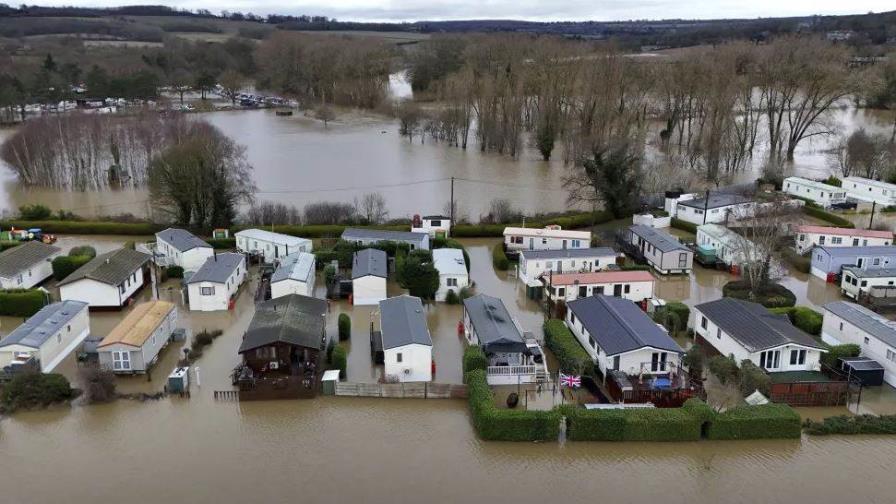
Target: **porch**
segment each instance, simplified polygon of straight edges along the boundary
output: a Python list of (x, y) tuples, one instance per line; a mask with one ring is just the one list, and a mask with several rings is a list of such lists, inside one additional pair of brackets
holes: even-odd
[(605, 385), (610, 397), (614, 401), (622, 403), (651, 403), (660, 408), (669, 408), (680, 407), (689, 399), (695, 397), (705, 399), (705, 392), (701, 383), (691, 380), (690, 376), (684, 371), (659, 373), (653, 374), (643, 373), (638, 376), (631, 376), (621, 371), (612, 370), (608, 372)]

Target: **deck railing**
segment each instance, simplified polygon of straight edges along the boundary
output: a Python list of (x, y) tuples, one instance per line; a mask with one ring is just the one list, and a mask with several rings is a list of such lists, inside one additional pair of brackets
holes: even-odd
[(487, 369), (487, 375), (500, 376), (531, 375), (533, 375), (543, 368), (541, 365), (517, 365), (515, 366), (489, 366)]

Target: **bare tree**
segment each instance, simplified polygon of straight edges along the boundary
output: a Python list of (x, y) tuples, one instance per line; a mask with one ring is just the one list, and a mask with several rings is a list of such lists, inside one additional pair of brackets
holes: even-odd
[(749, 285), (752, 297), (756, 299), (787, 272), (773, 257), (778, 249), (787, 227), (799, 209), (790, 199), (775, 194), (770, 200), (755, 203), (751, 208), (739, 211), (733, 216), (745, 225), (740, 227), (742, 239), (735, 242), (736, 254), (744, 264), (742, 274)]
[(356, 205), (361, 218), (368, 224), (379, 224), (383, 222), (388, 215), (388, 211), (385, 198), (379, 193), (366, 193)]
[(328, 202), (318, 202), (305, 205), (304, 210), (304, 220), (305, 224), (344, 224), (351, 223), (355, 220), (356, 210), (354, 206), (348, 203)]
[(246, 80), (244, 76), (235, 70), (229, 69), (222, 73), (222, 74), (219, 78), (218, 82), (221, 87), (224, 96), (231, 100), (232, 105), (236, 105), (237, 98), (238, 98), (246, 84)]
[(507, 223), (512, 222), (520, 217), (521, 213), (513, 208), (512, 204), (508, 199), (500, 198), (495, 198), (490, 203), (488, 221), (495, 223)]
[(249, 208), (244, 217), (244, 222), (248, 224), (261, 226), (268, 225), (297, 225), (301, 224), (301, 212), (295, 206), (267, 201), (263, 201), (253, 205)]

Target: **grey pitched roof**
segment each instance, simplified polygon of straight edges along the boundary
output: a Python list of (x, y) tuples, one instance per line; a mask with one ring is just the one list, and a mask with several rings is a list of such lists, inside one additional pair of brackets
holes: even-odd
[(896, 277), (896, 268), (882, 268), (870, 269), (860, 268), (856, 266), (843, 266), (843, 272), (849, 272), (858, 278), (879, 278)]
[(824, 309), (854, 325), (863, 331), (890, 346), (896, 348), (896, 322), (891, 321), (876, 313), (864, 307), (854, 303), (843, 301), (834, 301), (824, 305)]
[(189, 279), (186, 283), (189, 284), (204, 282), (225, 283), (241, 263), (244, 259), (244, 255), (237, 253), (220, 253), (208, 258), (204, 264), (195, 272), (191, 275)]
[(352, 280), (370, 275), (388, 279), (387, 266), (388, 257), (384, 251), (377, 249), (364, 249), (355, 253), (353, 257), (352, 272)]
[(680, 201), (677, 205), (701, 209), (711, 209), (734, 205), (742, 203), (747, 203), (753, 201), (752, 199), (736, 194), (714, 193), (710, 193), (708, 205), (705, 197), (690, 200)]
[(123, 248), (99, 255), (71, 274), (57, 285), (62, 286), (86, 278), (112, 285), (119, 285), (133, 273), (150, 260), (149, 255), (126, 248)]
[(815, 247), (823, 250), (832, 257), (849, 257), (872, 256), (896, 256), (896, 246), (872, 246), (850, 247), (839, 247), (817, 246)]
[(11, 345), (20, 345), (34, 348), (38, 348), (61, 328), (67, 324), (86, 307), (89, 303), (79, 301), (67, 300), (61, 302), (57, 302), (46, 306), (32, 316), (0, 341), (0, 347)]
[(421, 245), (428, 237), (427, 233), (419, 233), (359, 228), (346, 228), (341, 236), (343, 240), (351, 241), (355, 240), (372, 241), (394, 241), (420, 243)]
[(239, 354), (261, 347), (280, 342), (303, 347), (320, 350), (326, 324), (327, 302), (321, 299), (293, 294), (258, 303), (256, 311), (239, 347)]
[(421, 300), (417, 297), (404, 295), (383, 300), (379, 302), (381, 322), (382, 343), (385, 350), (411, 344), (417, 344), (432, 346), (432, 342)]
[(731, 298), (723, 298), (718, 300), (696, 305), (697, 309), (750, 352), (755, 352), (791, 343), (813, 348), (824, 349), (825, 347), (808, 334), (793, 326), (786, 315), (773, 314), (760, 304)]
[(523, 336), (513, 320), (501, 299), (483, 294), (479, 294), (464, 300), (464, 309), (478, 337), (480, 344), (486, 352), (526, 352), (526, 346)]
[(519, 252), (526, 260), (536, 259), (541, 260), (558, 259), (582, 258), (600, 256), (615, 256), (616, 252), (612, 248), (606, 247), (594, 247), (596, 248), (573, 249), (547, 250), (524, 250)]
[(315, 257), (313, 254), (302, 252), (290, 254), (280, 259), (280, 264), (271, 276), (271, 283), (290, 279), (302, 282), (307, 282), (315, 273)]
[(162, 239), (170, 245), (180, 251), (185, 252), (197, 248), (213, 248), (209, 244), (199, 238), (187, 230), (175, 228), (168, 228), (156, 234), (157, 238)]
[(683, 352), (680, 346), (643, 311), (632, 301), (611, 296), (597, 295), (568, 302), (568, 308), (581, 322), (589, 334), (608, 355), (614, 355), (649, 347), (679, 353)]
[(29, 241), (0, 252), (0, 277), (10, 278), (16, 275), (22, 271), (51, 257), (61, 252), (60, 248), (42, 243), (38, 241)]
[(633, 225), (628, 228), (635, 235), (639, 236), (663, 252), (669, 252), (677, 250), (689, 251), (689, 249), (685, 246), (676, 238), (670, 234), (652, 227), (641, 225)]

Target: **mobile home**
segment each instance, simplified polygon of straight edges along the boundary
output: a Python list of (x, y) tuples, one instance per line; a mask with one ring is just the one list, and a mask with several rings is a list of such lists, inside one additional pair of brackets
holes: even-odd
[(52, 276), (52, 260), (61, 255), (61, 249), (38, 241), (29, 241), (0, 252), (0, 289), (27, 289), (37, 286)]
[(45, 306), (6, 336), (0, 339), (0, 369), (25, 356), (36, 358), (43, 373), (50, 373), (90, 335), (88, 303), (79, 301), (62, 301)]
[(564, 230), (554, 225), (541, 228), (506, 227), (503, 232), (505, 250), (513, 253), (525, 250), (548, 250), (581, 249), (590, 247), (591, 235), (590, 231), (576, 231)]
[(783, 192), (813, 201), (823, 207), (828, 208), (833, 204), (845, 202), (847, 193), (845, 189), (820, 182), (798, 177), (788, 177), (783, 182), (782, 186)]
[(237, 250), (244, 253), (261, 256), (265, 263), (271, 263), (280, 258), (298, 252), (312, 252), (313, 246), (311, 240), (284, 234), (257, 229), (247, 229), (235, 233), (236, 245)]
[(633, 249), (643, 257), (649, 265), (661, 274), (682, 273), (690, 273), (693, 263), (693, 252), (672, 235), (661, 230), (641, 225), (632, 225), (623, 234), (623, 240), (628, 249)]
[(126, 374), (135, 373), (145, 373), (156, 361), (160, 351), (169, 343), (172, 333), (176, 330), (177, 316), (177, 309), (174, 304), (166, 301), (149, 301), (137, 305), (97, 346), (100, 366), (118, 373)]

